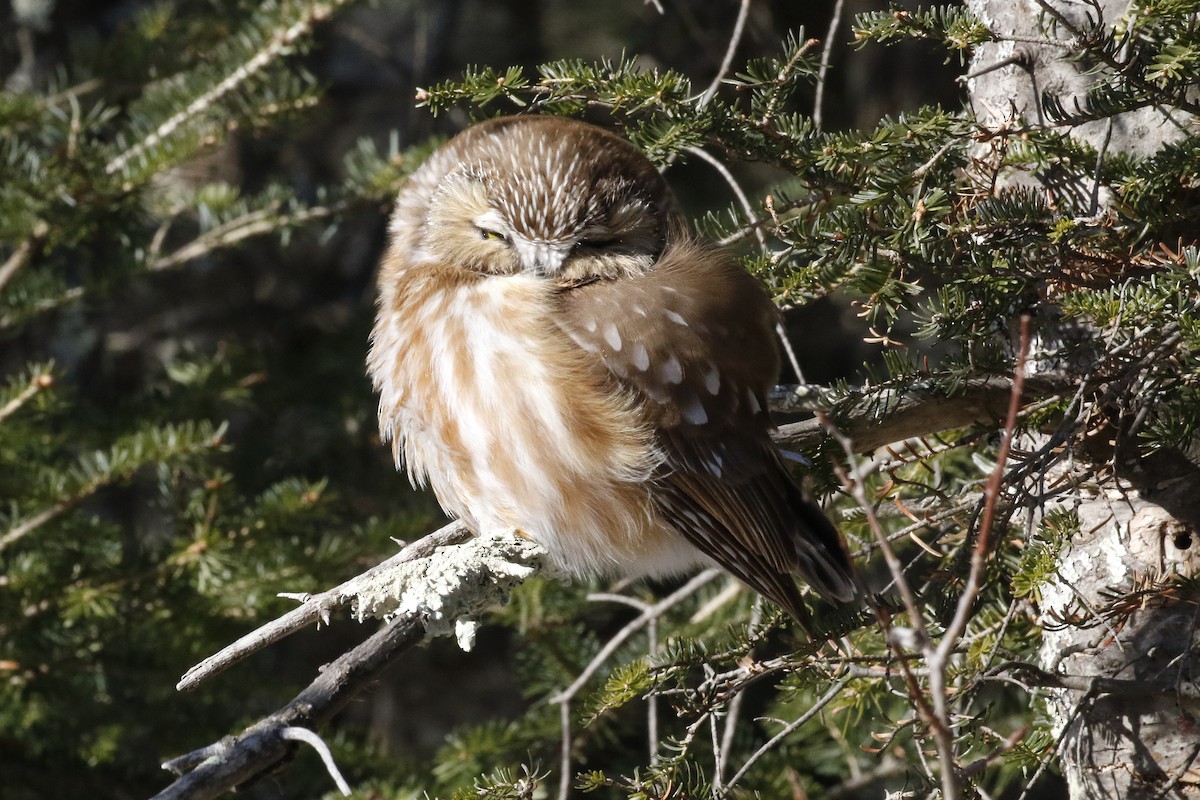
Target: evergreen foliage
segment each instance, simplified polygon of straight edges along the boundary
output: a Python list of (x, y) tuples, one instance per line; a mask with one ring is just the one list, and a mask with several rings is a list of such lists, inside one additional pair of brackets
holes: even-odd
[[(1026, 369), (1038, 383), (1018, 430), (1054, 430), (1052, 447), (999, 460), (998, 420), (914, 437), (873, 459), (856, 498), (844, 477), (854, 469), (833, 437), (810, 453), (809, 484), (825, 496), (876, 595), (872, 611), (813, 604), (813, 641), (723, 577), (663, 588), (676, 599), (659, 607), (649, 588), (627, 590), (623, 607), (585, 601), (589, 586), (529, 581), (493, 619), (519, 642), (514, 668), (526, 713), (464, 726), (444, 742), (431, 763), (389, 753), (352, 725), (328, 735), (337, 757), (372, 796), (547, 797), (564, 781), (593, 797), (815, 796), (859, 773), (925, 795), (937, 787), (936, 732), (914, 702), (937, 691), (904, 638), (917, 627), (948, 636), (980, 536), (990, 536), (990, 560), (946, 674), (956, 760), (988, 792), (1032, 780), (1056, 748), (1037, 684), (1005, 666), (1033, 662), (1041, 628), (1037, 600), (1080, 520), (1066, 510), (1046, 514), (1029, 532), (1009, 521), (1080, 440), (1138, 417), (1141, 453), (1177, 450), (1200, 437), (1200, 189), (1200, 139), (1194, 129), (1146, 157), (1096, 151), (1051, 126), (985, 130), (963, 109), (927, 106), (891, 116), (864, 130), (822, 131), (805, 106), (822, 69), (820, 45), (801, 31), (784, 34), (777, 54), (748, 60), (710, 98), (679, 70), (642, 67), (636, 57), (555, 61), (536, 68), (478, 66), (417, 92), (428, 112), (599, 114), (665, 168), (705, 150), (728, 162), (766, 166), (777, 179), (750, 204), (710, 209), (696, 227), (737, 250), (787, 308), (824, 297), (853, 309), (879, 359), (822, 396), (830, 416), (886, 422), (913, 395), (953, 400), (1017, 370), (1019, 319), (1030, 316), (1038, 342)], [(301, 190), (278, 174), (248, 185), (186, 177), (196, 161), (240, 142), (266, 140), (320, 108), (323, 87), (303, 66), (317, 31), (350, 1), (253, 2), (148, 4), (109, 41), (78, 40), (53, 84), (0, 96), (0, 325), (7, 376), (0, 394), (0, 797), (140, 795), (164, 784), (157, 763), (229, 733), (291, 697), (309, 673), (287, 669), (289, 683), (252, 670), (178, 697), (172, 685), (182, 670), (286, 607), (274, 594), (324, 589), (370, 564), (428, 525), (430, 503), (407, 497), (374, 436), (372, 398), (360, 366), (370, 302), (352, 323), (298, 326), (299, 347), (210, 336), (188, 325), (186, 303), (173, 307), (152, 362), (122, 386), (114, 315), (140, 313), (163, 280), (186, 291), (185, 269), (229, 275), (251, 259), (280, 260), (335, 240), (350, 215), (379, 213), (436, 142), (349, 145), (338, 179)], [(1153, 105), (1195, 113), (1200, 60), (1196, 2), (1156, 0), (1123, 19), (1072, 31), (1072, 58), (1103, 77), (1080, 107), (1044, 97), (1050, 120), (1078, 125)], [(996, 34), (959, 6), (864, 13), (852, 26), (857, 44), (918, 41), (964, 59)], [(1140, 602), (1197, 602), (1196, 581), (1142, 582), (1101, 611), (1114, 626)], [(918, 620), (888, 577), (875, 526), (906, 565)], [(984, 484), (999, 469), (1010, 492), (985, 531)], [(312, 267), (284, 275), (317, 297), (327, 279)], [(1119, 456), (1112, 451), (1089, 466), (1085, 482)], [(564, 736), (572, 774), (561, 775)], [(1070, 337), (1071, 326), (1103, 335)], [(1015, 173), (1041, 183), (1005, 183)], [(1101, 184), (1112, 200), (1096, 207)]]

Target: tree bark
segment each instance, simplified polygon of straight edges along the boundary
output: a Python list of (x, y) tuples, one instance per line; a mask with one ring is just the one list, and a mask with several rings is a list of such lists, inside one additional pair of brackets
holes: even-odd
[[(1046, 629), (1039, 654), (1043, 670), (1065, 678), (1070, 687), (1049, 690), (1049, 707), (1059, 739), (1057, 754), (1072, 798), (1200, 798), (1200, 705), (1195, 687), (1200, 676), (1200, 612), (1194, 598), (1180, 597), (1171, 582), (1200, 574), (1200, 470), (1177, 451), (1141, 455), (1135, 423), (1078, 429), (1071, 457), (1043, 485), (1062, 477), (1078, 488), (1054, 501), (1055, 508), (1075, 511), (1081, 527), (1061, 555), (1056, 577), (1042, 590), (1040, 612)], [(1077, 36), (1094, 22), (1098, 10), (1107, 26), (1131, 11), (1128, 0), (1101, 0), (1094, 4), (1049, 0), (968, 0), (967, 6), (1004, 40), (978, 47), (967, 81), (970, 102), (981, 125), (993, 130), (1047, 125), (1041, 106), (1043, 92), (1054, 96), (1070, 111), (1098, 77), (1067, 57), (1077, 48)], [(1181, 136), (1180, 117), (1151, 106), (1129, 114), (1067, 128), (1068, 133), (1103, 152), (1144, 156)], [(999, 187), (1040, 184), (1081, 218), (1103, 213), (1109, 193), (1102, 184), (1050, 185), (1050, 176), (1003, 175)], [(1104, 679), (1123, 679), (1117, 692)], [(1091, 469), (1099, 477), (1083, 480)]]

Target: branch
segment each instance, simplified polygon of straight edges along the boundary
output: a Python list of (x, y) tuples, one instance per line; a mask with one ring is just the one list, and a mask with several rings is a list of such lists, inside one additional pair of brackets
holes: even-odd
[(751, 0), (742, 0), (739, 11), (730, 40), (721, 65), (716, 75), (702, 96), (698, 99), (697, 108), (703, 108), (713, 99), (731, 66), (733, 57), (741, 39), (751, 3)]
[[(302, 605), (247, 635), (190, 669), (177, 685), (183, 691), (309, 624), (328, 623), (334, 610), (349, 605), (359, 615), (397, 615), (387, 627), (337, 660), (291, 703), (240, 734), (167, 763), (167, 768), (185, 775), (158, 798), (211, 798), (257, 777), (281, 762), (294, 746), (282, 731), (296, 727), (311, 729), (325, 723), (360, 687), (374, 678), (398, 653), (428, 634), (449, 632), (458, 615), (473, 616), (526, 577), (543, 552), (536, 544), (518, 537), (474, 539), (463, 524), (455, 522), (409, 545), (388, 560), (326, 592), (302, 598)], [(954, 396), (918, 387), (892, 393), (893, 410), (880, 420), (872, 409), (846, 412), (836, 420), (854, 438), (855, 446), (866, 451), (893, 441), (978, 422), (995, 424), (1012, 394), (1012, 381), (996, 378), (969, 383)], [(697, 576), (674, 594), (647, 609), (608, 644), (612, 649), (646, 624), (658, 613), (717, 574), (711, 570)], [(783, 426), (777, 438), (788, 445), (811, 446), (819, 443), (820, 431), (810, 431), (810, 422)], [(565, 707), (603, 659), (603, 653), (572, 685), (551, 700)], [(1029, 394), (1051, 395), (1069, 384), (1040, 377), (1026, 382)], [(414, 605), (413, 578), (425, 582)], [(492, 588), (480, 598), (477, 586), (488, 582)], [(452, 578), (458, 582), (453, 589), (445, 582)], [(820, 404), (832, 398), (824, 392)]]
[(182, 776), (152, 800), (207, 800), (236, 789), (270, 771), (286, 758), (294, 747), (286, 736), (288, 729), (297, 727), (314, 728), (324, 724), (367, 684), (376, 679), (397, 654), (420, 641), (425, 635), (424, 626), (414, 615), (396, 619), (362, 643), (332, 662), (313, 682), (285, 707), (265, 718), (238, 735), (167, 762), (162, 767)]
[(261, 50), (205, 93), (193, 100), (187, 107), (173, 115), (139, 141), (112, 159), (105, 167), (105, 173), (111, 175), (121, 171), (133, 160), (140, 157), (182, 128), (191, 120), (207, 111), (224, 97), (251, 80), (260, 72), (277, 59), (289, 54), (297, 42), (310, 34), (313, 27), (331, 16), (337, 7), (344, 4), (345, 0), (335, 0), (329, 3), (316, 3), (305, 11), (298, 20), (272, 37)]
[(844, 5), (844, 0), (836, 0), (835, 5), (826, 34), (817, 77), (815, 91), (814, 108), (812, 117), (815, 133), (821, 133), (823, 125), (823, 101), (832, 50), (836, 33), (840, 23)]
[[(298, 736), (296, 728), (311, 730), (327, 722), (347, 701), (382, 672), (398, 654), (425, 637), (454, 631), (465, 650), (473, 642), (474, 618), (534, 572), (545, 550), (512, 530), (475, 538), (457, 521), (404, 548), (401, 552), (381, 564), (331, 590), (310, 598), (299, 608), (249, 634), (187, 672), (177, 688), (192, 688), (201, 680), (312, 622), (328, 621), (332, 609), (351, 604), (357, 616), (382, 616), (391, 620), (387, 626), (325, 668), (315, 680), (288, 705), (238, 734), (165, 763), (164, 768), (183, 776), (154, 799), (206, 800), (237, 788), (273, 769), (289, 755)], [(339, 777), (329, 758), (324, 757), (332, 776)], [(299, 734), (309, 744), (316, 735)]]
[[(856, 452), (867, 453), (892, 442), (972, 425), (995, 425), (1005, 417), (1013, 389), (1013, 379), (1008, 377), (994, 377), (966, 382), (952, 395), (939, 388), (914, 384), (901, 389), (889, 388), (865, 395), (855, 408), (829, 415), (837, 427), (853, 441)], [(817, 447), (828, 436), (816, 418), (780, 426), (773, 438), (778, 446), (801, 451)], [(772, 394), (772, 410), (823, 410), (830, 396), (827, 390), (808, 392), (806, 387), (779, 387)], [(1078, 389), (1078, 381), (1061, 376), (1043, 375), (1026, 377), (1023, 393), (1029, 403)], [(800, 403), (790, 405), (788, 397), (802, 395)], [(809, 404), (803, 393), (814, 399)]]
[(41, 245), (49, 233), (49, 225), (40, 219), (33, 227), (31, 234), (19, 245), (0, 267), (0, 292), (29, 261), (37, 247)]
[(404, 563), (432, 556), (439, 547), (463, 543), (472, 535), (462, 523), (453, 522), (402, 549), (399, 553), (367, 571), (331, 589), (316, 595), (302, 597), (302, 605), (239, 639), (187, 671), (175, 688), (181, 691), (193, 689), (203, 680), (218, 673), (258, 651), (311, 624), (328, 624), (332, 610), (351, 604), (364, 584)]

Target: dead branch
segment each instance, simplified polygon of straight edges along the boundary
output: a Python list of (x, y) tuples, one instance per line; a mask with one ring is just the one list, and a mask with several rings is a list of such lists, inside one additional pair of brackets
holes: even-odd
[[(998, 428), (1005, 417), (1013, 389), (1013, 378), (1000, 376), (966, 382), (954, 395), (936, 388), (913, 385), (903, 389), (886, 389), (873, 396), (864, 393), (862, 400), (851, 409), (830, 415), (836, 427), (852, 440), (856, 453), (867, 453), (890, 443), (951, 429), (979, 425)], [(814, 449), (829, 436), (816, 418), (780, 426), (774, 438), (779, 446), (801, 451)], [(789, 411), (822, 410), (829, 407), (827, 392), (796, 392), (796, 387), (780, 387), (772, 395), (772, 409)], [(1041, 375), (1026, 377), (1023, 395), (1029, 404), (1066, 392), (1075, 392), (1080, 382), (1063, 376)]]
[(163, 767), (182, 776), (152, 800), (208, 800), (240, 787), (282, 765), (296, 745), (284, 737), (285, 729), (293, 727), (315, 728), (323, 725), (366, 685), (378, 677), (396, 655), (420, 641), (426, 635), (423, 623), (414, 615), (398, 618), (327, 666), (321, 674), (286, 706), (237, 735), (168, 762)]
[(311, 624), (328, 624), (333, 610), (350, 604), (357, 595), (356, 588), (400, 564), (431, 556), (438, 547), (461, 543), (472, 535), (461, 522), (453, 522), (440, 529), (408, 545), (395, 555), (363, 573), (325, 592), (303, 598), (302, 605), (242, 637), (187, 671), (175, 688), (181, 691), (192, 689), (205, 679), (220, 672), (261, 649), (282, 639)]

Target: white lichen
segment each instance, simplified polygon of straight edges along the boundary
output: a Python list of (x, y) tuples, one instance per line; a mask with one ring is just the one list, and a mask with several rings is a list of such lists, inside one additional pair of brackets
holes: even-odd
[(403, 615), (414, 615), (421, 619), (429, 636), (454, 635), (462, 649), (470, 650), (474, 643), (478, 617), (490, 607), (505, 600), (511, 590), (540, 569), (546, 552), (541, 546), (510, 529), (470, 539), (462, 544), (440, 547), (431, 556), (402, 563), (355, 586), (354, 615), (360, 621), (368, 617), (390, 619)]

